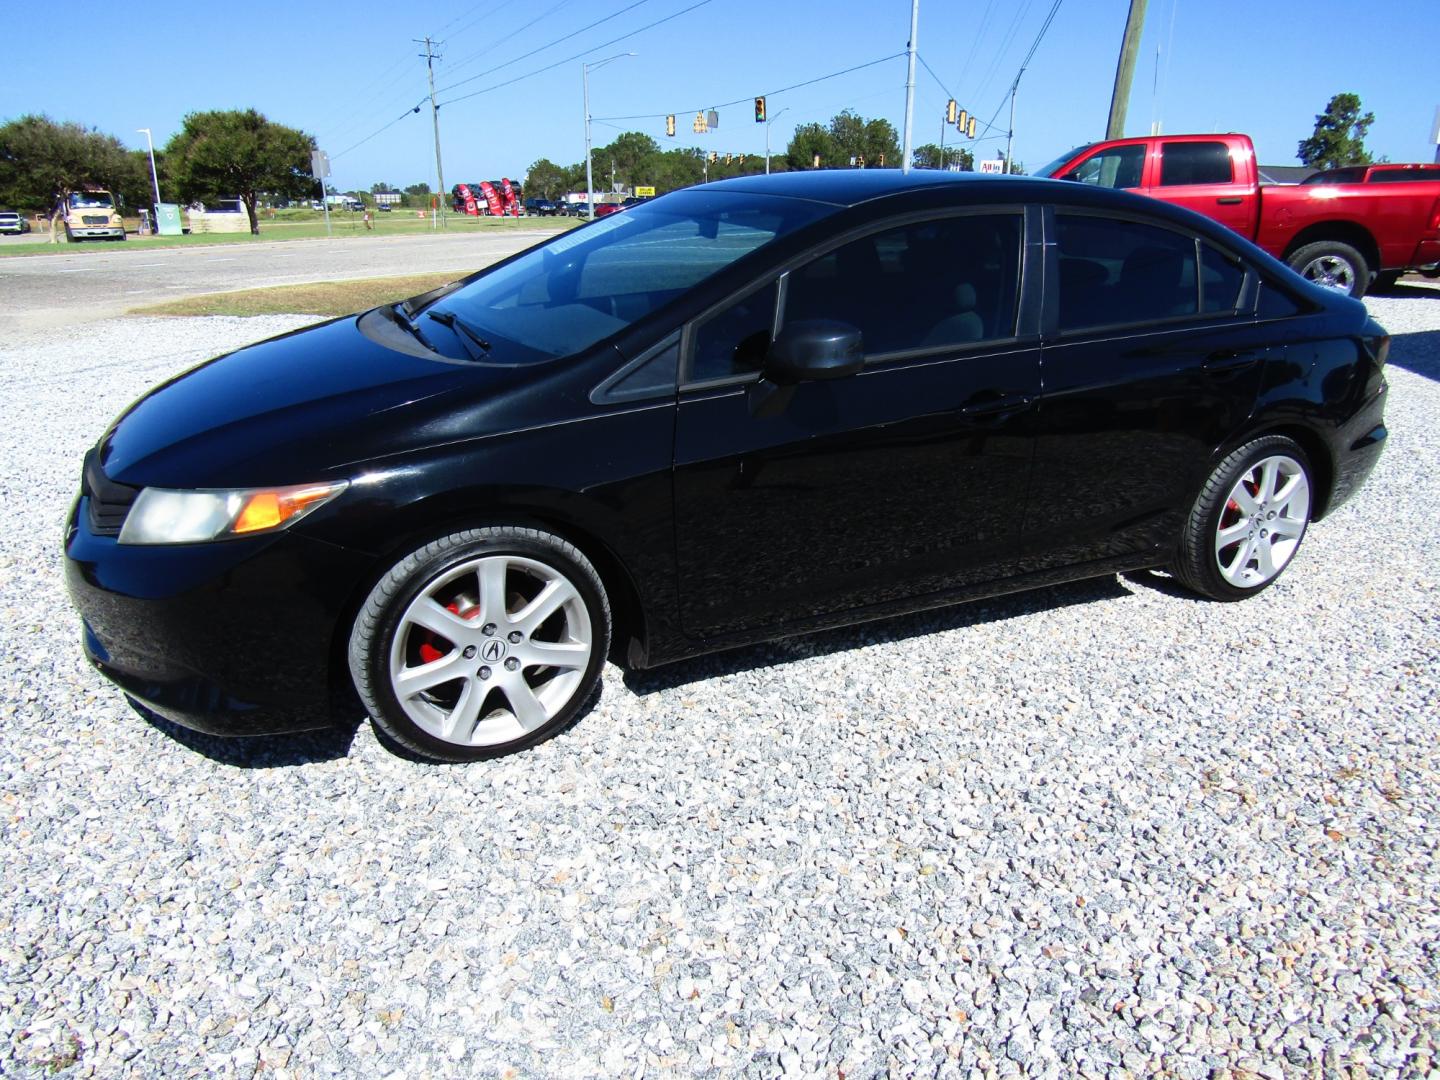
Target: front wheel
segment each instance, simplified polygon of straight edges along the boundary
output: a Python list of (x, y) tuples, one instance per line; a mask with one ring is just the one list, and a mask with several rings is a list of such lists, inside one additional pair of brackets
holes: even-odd
[(1361, 253), (1351, 246), (1338, 241), (1322, 241), (1305, 245), (1294, 252), (1287, 260), (1288, 265), (1314, 284), (1355, 297), (1363, 296), (1370, 285), (1370, 268)]
[(1239, 447), (1219, 463), (1211, 474), (1192, 507), (1172, 569), (1179, 580), (1195, 591), (1216, 600), (1231, 601), (1248, 598), (1274, 583), (1293, 558), (1309, 525), (1312, 503), (1311, 465), (1302, 447), (1284, 436), (1266, 436)]
[(356, 619), (350, 639), (349, 664), (356, 688), (379, 732), (421, 756), (436, 761), (470, 762), (529, 747), (562, 730), (587, 707), (597, 691), (610, 640), (610, 610), (601, 579), (587, 558), (564, 539), (536, 530), (512, 526), (466, 530), (436, 540), (400, 559), (374, 587)]

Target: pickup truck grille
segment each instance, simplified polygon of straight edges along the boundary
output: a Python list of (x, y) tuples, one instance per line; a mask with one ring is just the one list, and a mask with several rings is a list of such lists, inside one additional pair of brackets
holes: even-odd
[(93, 449), (85, 456), (82, 477), (82, 494), (88, 499), (88, 520), (91, 531), (98, 536), (118, 536), (130, 509), (141, 489), (111, 481), (100, 467), (97, 449)]
[(109, 219), (108, 215), (82, 215), (82, 221), (85, 225), (94, 226), (103, 226), (109, 224)]

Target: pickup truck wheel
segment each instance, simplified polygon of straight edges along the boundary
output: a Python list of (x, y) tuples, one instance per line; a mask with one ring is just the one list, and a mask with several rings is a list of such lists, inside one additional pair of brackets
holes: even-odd
[(1322, 241), (1303, 246), (1295, 251), (1287, 261), (1288, 265), (1314, 284), (1356, 297), (1363, 296), (1369, 286), (1370, 272), (1364, 257), (1353, 247), (1337, 241)]

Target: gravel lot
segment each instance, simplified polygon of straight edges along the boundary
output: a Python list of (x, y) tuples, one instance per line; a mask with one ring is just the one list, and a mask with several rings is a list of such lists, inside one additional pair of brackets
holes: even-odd
[(0, 535), (0, 701), (4, 892), (0, 892), (0, 1075), (527, 1076), (716, 1075), (1440, 1077), (1440, 617), (1435, 594), (1440, 571), (1440, 288), (1372, 302), (1393, 334), (1390, 449), (1361, 497), (1313, 530), (1290, 573), (1261, 600), (1235, 606), (1197, 602), (1155, 575), (1103, 579), (709, 658), (636, 678), (609, 669), (600, 706), (566, 735), (521, 756), (470, 767), (424, 767), (390, 755), (368, 730), (246, 742), (211, 740), (142, 718), (82, 662), (60, 575), (59, 532), (85, 449), (126, 401), (182, 366), (304, 319), (109, 321), (8, 342), (0, 355), (0, 490), (10, 508)]

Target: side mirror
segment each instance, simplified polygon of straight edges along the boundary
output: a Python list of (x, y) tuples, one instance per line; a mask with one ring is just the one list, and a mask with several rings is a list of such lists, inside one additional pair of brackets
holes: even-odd
[(858, 373), (864, 366), (863, 336), (859, 330), (847, 324), (830, 320), (800, 320), (786, 326), (770, 346), (764, 365), (764, 374), (773, 383), (782, 386), (808, 381), (840, 378)]

